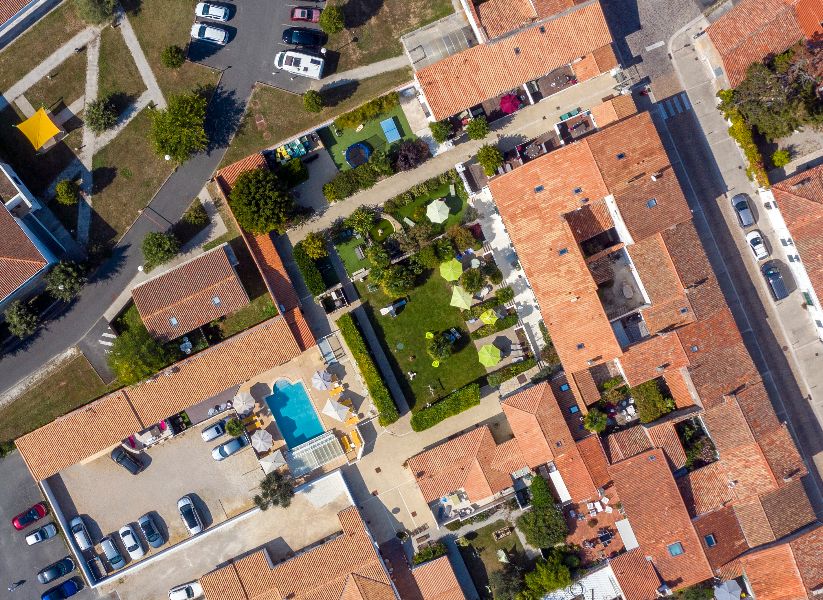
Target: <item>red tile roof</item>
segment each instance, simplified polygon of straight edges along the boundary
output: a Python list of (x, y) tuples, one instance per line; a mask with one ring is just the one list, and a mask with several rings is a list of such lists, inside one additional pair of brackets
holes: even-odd
[[(530, 23), (538, 17), (530, 0), (487, 0), (474, 6), (475, 11), (478, 17), (481, 25), (490, 40)], [(473, 0), (466, 1), (473, 4)]]
[(605, 488), (611, 481), (611, 476), (608, 469), (608, 462), (599, 435), (594, 434), (576, 442), (581, 457), (586, 465), (588, 471), (594, 485), (598, 488)]
[[(143, 283), (132, 289), (132, 297), (143, 322), (151, 335), (164, 342), (172, 340), (214, 320), (236, 311), (249, 303), (249, 298), (232, 264), (227, 244), (224, 244)], [(219, 298), (219, 303), (214, 303), (214, 298)], [(176, 324), (172, 325), (171, 318)]]
[(653, 447), (647, 435), (644, 427), (637, 425), (618, 431), (607, 436), (606, 440), (607, 448), (611, 463), (616, 463), (649, 450)]
[[(715, 571), (736, 558), (749, 549), (748, 545), (736, 517), (732, 507), (727, 507), (711, 512), (702, 516), (694, 521), (694, 526), (702, 544), (708, 560)], [(714, 538), (714, 545), (709, 547), (705, 539), (710, 535)]]
[(797, 480), (777, 490), (761, 495), (761, 503), (775, 537), (779, 539), (796, 531), (817, 520), (809, 499), (805, 491), (801, 480)]
[(747, 541), (750, 547), (755, 547), (775, 540), (775, 536), (759, 497), (753, 496), (733, 504), (736, 517)]
[(432, 561), (427, 562), (412, 569), (412, 574), (420, 592), (420, 600), (465, 600), (465, 596), (458, 582), (448, 556), (443, 556)]
[(239, 175), (246, 171), (261, 168), (268, 168), (265, 158), (259, 153), (255, 153), (225, 167), (217, 172), (215, 179), (220, 186), (224, 194), (228, 196)]
[(30, 3), (30, 0), (2, 0), (0, 3), (0, 25), (4, 24), (10, 20), (19, 12)]
[(296, 308), (300, 305), (298, 297), (292, 282), (288, 274), (270, 233), (254, 236), (243, 231), (243, 236), (271, 294), (281, 311), (285, 312)]
[(670, 372), (675, 372), (689, 364), (688, 358), (678, 338), (673, 332), (650, 337), (629, 347), (619, 360), (629, 386), (636, 386), (647, 381), (663, 376)]
[(686, 462), (686, 456), (675, 427), (675, 423), (671, 421), (667, 421), (647, 428), (647, 433), (654, 447), (662, 449), (673, 471), (685, 466)]
[(573, 8), (557, 17), (493, 42), (474, 46), (418, 70), (416, 76), (436, 119), (443, 119), (531, 80), (536, 79), (594, 50), (613, 43), (599, 3), (594, 1)]
[(688, 510), (692, 516), (698, 516), (726, 505), (735, 498), (734, 494), (720, 462), (715, 462), (692, 471), (677, 480), (678, 485)]
[(790, 545), (782, 544), (743, 556), (740, 560), (748, 582), (757, 600), (806, 600), (808, 596)]
[(626, 600), (656, 600), (660, 597), (657, 592), (662, 583), (651, 561), (647, 560), (641, 548), (637, 548), (617, 556), (609, 562)]
[(0, 301), (4, 300), (47, 266), (48, 262), (11, 214), (2, 202), (0, 202), (0, 258)]
[[(610, 470), (624, 509), (644, 555), (651, 556), (655, 566), (662, 579), (673, 589), (680, 589), (703, 581), (712, 576), (712, 572), (666, 460), (662, 450), (653, 449), (611, 466)], [(668, 546), (677, 542), (681, 544), (684, 553), (672, 557)]]
[(819, 525), (813, 529), (792, 540), (790, 544), (797, 566), (806, 589), (810, 592), (818, 591), (823, 588), (823, 526)]

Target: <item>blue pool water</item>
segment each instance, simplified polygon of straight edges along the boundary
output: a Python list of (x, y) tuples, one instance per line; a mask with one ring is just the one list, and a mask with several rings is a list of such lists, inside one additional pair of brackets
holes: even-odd
[(265, 398), (280, 431), (287, 445), (291, 449), (323, 433), (324, 429), (321, 423), (302, 382), (290, 383), (284, 379), (279, 379), (274, 385), (273, 393)]

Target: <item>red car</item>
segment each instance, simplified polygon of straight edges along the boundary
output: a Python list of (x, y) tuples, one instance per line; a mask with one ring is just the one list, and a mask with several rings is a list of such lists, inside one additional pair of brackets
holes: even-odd
[(18, 530), (22, 530), (46, 515), (48, 511), (44, 503), (37, 503), (34, 506), (13, 518), (12, 521), (13, 526)]
[(297, 7), (292, 10), (291, 19), (293, 21), (301, 21), (314, 23), (318, 22), (322, 11), (320, 9), (308, 7)]

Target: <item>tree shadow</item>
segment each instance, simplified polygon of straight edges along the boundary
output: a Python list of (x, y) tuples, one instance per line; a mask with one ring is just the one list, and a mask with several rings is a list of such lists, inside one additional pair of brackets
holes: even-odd
[(345, 25), (347, 29), (357, 28), (367, 24), (371, 18), (375, 16), (381, 9), (384, 5), (384, 0), (350, 0), (343, 5), (343, 9)]
[(319, 91), (323, 99), (326, 107), (334, 107), (351, 97), (357, 90), (359, 86), (359, 82), (355, 80), (344, 80), (333, 85), (326, 86)]
[(205, 127), (209, 140), (208, 152), (227, 147), (233, 136), (240, 126), (245, 107), (245, 101), (238, 98), (234, 90), (226, 90), (222, 86), (218, 86), (213, 93), (207, 110)]
[(134, 16), (140, 14), (142, 7), (142, 0), (121, 0), (121, 5), (128, 16)]

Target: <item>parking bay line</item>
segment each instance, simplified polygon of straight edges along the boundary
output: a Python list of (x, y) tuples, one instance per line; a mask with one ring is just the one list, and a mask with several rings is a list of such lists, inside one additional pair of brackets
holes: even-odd
[(661, 47), (666, 43), (662, 40), (645, 47), (645, 51), (651, 51)]

